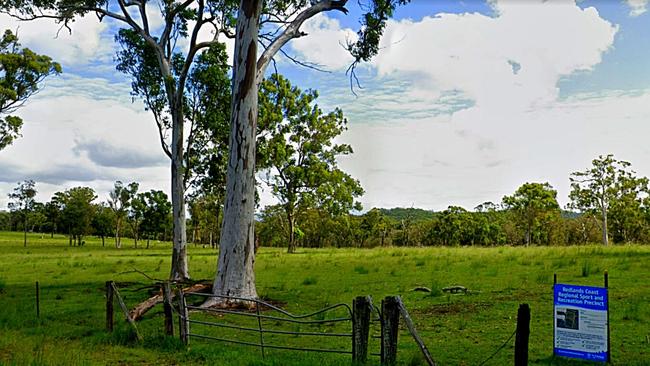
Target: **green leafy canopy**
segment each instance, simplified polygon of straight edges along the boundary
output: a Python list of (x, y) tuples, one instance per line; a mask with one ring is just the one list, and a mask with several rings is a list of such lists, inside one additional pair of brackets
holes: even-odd
[(9, 30), (5, 30), (0, 41), (0, 150), (11, 144), (14, 140), (20, 136), (20, 132), (23, 122), (20, 117), (9, 115), (22, 106), (27, 99), (39, 91), (39, 84), (49, 75), (61, 73), (62, 69), (60, 65), (47, 56), (38, 54), (27, 48), (21, 48), (18, 37)]

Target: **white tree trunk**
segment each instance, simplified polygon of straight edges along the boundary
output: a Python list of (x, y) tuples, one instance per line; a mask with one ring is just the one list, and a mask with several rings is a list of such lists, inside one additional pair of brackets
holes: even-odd
[(608, 234), (607, 210), (604, 206), (602, 209), (602, 237), (603, 243), (606, 247), (607, 246), (609, 245)]
[[(255, 172), (256, 137), (258, 110), (257, 55), (257, 48), (261, 0), (242, 0), (238, 15), (233, 69), (234, 73), (232, 91), (230, 147), (227, 171), (226, 197), (221, 234), (219, 244), (220, 249), (216, 276), (213, 288), (213, 294), (248, 298), (257, 298), (255, 283), (254, 263), (255, 259), (254, 242)], [(226, 305), (238, 302), (225, 299), (212, 298), (205, 306)]]
[(185, 208), (185, 187), (183, 179), (184, 174), (183, 167), (183, 123), (182, 106), (175, 100), (175, 112), (173, 116), (172, 138), (171, 153), (172, 151), (171, 168), (171, 178), (172, 184), (171, 191), (173, 226), (173, 235), (172, 239), (173, 243), (172, 264), (170, 278), (173, 281), (183, 281), (189, 279), (189, 273), (187, 257), (186, 221)]

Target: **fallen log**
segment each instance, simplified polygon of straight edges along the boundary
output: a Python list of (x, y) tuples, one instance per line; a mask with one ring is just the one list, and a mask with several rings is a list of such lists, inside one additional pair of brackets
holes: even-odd
[(467, 294), (468, 290), (466, 287), (459, 285), (455, 285), (457, 286), (452, 286), (446, 287), (442, 289), (443, 292), (454, 293), (461, 293)]
[[(132, 309), (129, 313), (130, 318), (134, 321), (140, 320), (148, 311), (158, 304), (163, 303), (163, 295), (162, 290), (157, 294), (142, 302)], [(183, 288), (183, 292), (195, 292), (208, 293), (212, 291), (212, 284), (207, 284), (198, 283), (189, 287)], [(172, 291), (171, 298), (173, 299), (175, 295)]]

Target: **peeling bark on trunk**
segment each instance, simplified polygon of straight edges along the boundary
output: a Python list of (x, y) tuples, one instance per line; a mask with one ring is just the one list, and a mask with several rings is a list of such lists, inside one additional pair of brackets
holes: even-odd
[(116, 228), (115, 243), (117, 249), (121, 248), (121, 244), (120, 227), (120, 218), (116, 219)]
[(287, 215), (289, 231), (289, 234), (288, 253), (295, 253), (295, 219), (293, 213), (287, 211)]
[[(255, 174), (256, 132), (258, 112), (257, 50), (259, 23), (262, 2), (258, 0), (242, 0), (238, 15), (233, 69), (234, 73), (232, 91), (230, 147), (227, 171), (226, 200), (220, 242), (218, 269), (213, 288), (213, 294), (248, 298), (257, 298), (254, 269), (254, 241)], [(230, 301), (218, 298), (211, 298), (203, 306), (223, 306), (238, 301)]]
[[(221, 233), (219, 227), (218, 229), (217, 224), (215, 224), (212, 231), (216, 233), (216, 239), (211, 237), (211, 246), (214, 250), (216, 247), (216, 242), (219, 242)], [(220, 210), (222, 203), (218, 202), (216, 211), (216, 222), (218, 223), (220, 219), (221, 210)]]
[(184, 153), (183, 144), (183, 119), (181, 102), (174, 98), (175, 107), (175, 111), (172, 116), (173, 121), (171, 150), (172, 154), (171, 165), (172, 197), (173, 235), (173, 242), (172, 265), (171, 269), (170, 280), (175, 281), (184, 281), (190, 278), (187, 259), (187, 249), (185, 203), (185, 185), (183, 180), (184, 170), (182, 163)]
[(603, 206), (602, 211), (602, 237), (603, 243), (606, 247), (607, 246), (609, 245), (608, 234), (608, 227), (607, 210)]

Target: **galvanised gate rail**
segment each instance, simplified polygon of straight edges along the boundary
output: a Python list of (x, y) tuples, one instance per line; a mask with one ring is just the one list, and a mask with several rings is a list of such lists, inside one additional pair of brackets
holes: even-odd
[[(217, 295), (193, 292), (179, 292), (180, 317), (181, 321), (181, 338), (187, 344), (190, 337), (257, 347), (259, 348), (263, 357), (266, 349), (272, 349), (345, 354), (352, 355), (353, 360), (365, 359), (368, 351), (354, 351), (359, 348), (359, 337), (355, 337), (355, 329), (362, 329), (364, 325), (356, 326), (355, 318), (365, 318), (365, 314), (355, 317), (354, 311), (348, 304), (342, 303), (329, 306), (308, 314), (296, 315), (267, 302), (257, 299), (243, 298), (231, 296)], [(269, 342), (265, 335), (283, 335), (299, 337), (326, 337), (345, 338), (350, 339), (350, 348), (346, 349), (320, 348), (278, 344)], [(197, 296), (207, 298), (217, 298), (242, 302), (254, 303), (254, 309), (206, 308), (187, 304), (185, 296)], [(236, 331), (251, 333), (256, 333), (260, 336), (258, 341), (252, 341), (195, 333), (191, 324), (220, 328), (232, 329)], [(256, 326), (244, 326), (223, 321), (223, 322), (192, 319), (189, 314), (190, 311), (233, 316), (237, 318), (255, 319)], [(351, 332), (299, 331), (276, 329), (283, 324), (308, 325), (312, 326), (329, 325), (347, 322), (350, 326)], [(370, 299), (366, 297), (360, 297), (355, 300), (354, 307), (371, 309)], [(327, 318), (326, 315), (337, 311), (346, 315)], [(265, 328), (264, 322), (274, 322), (276, 328)], [(367, 350), (367, 329), (365, 333), (366, 339), (364, 343)], [(366, 307), (358, 302), (365, 304), (364, 300), (368, 302)], [(370, 310), (366, 314), (369, 319)]]

